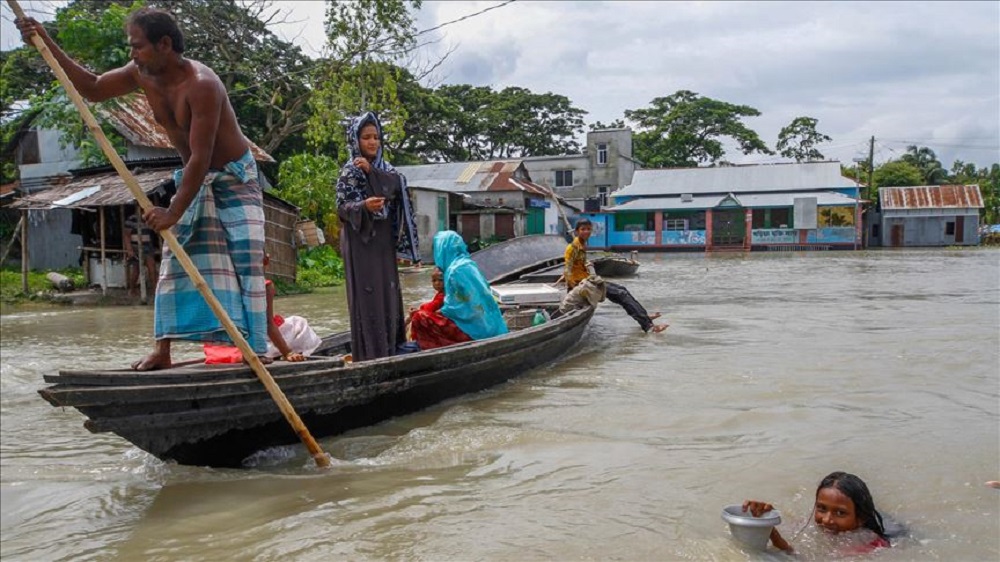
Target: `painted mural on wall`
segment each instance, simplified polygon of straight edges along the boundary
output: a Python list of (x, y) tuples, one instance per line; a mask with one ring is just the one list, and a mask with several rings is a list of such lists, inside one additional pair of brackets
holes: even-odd
[(811, 243), (851, 243), (855, 242), (856, 230), (853, 226), (849, 227), (836, 227), (820, 228), (816, 230), (810, 231), (807, 240)]
[(686, 230), (684, 231), (666, 231), (662, 232), (662, 243), (665, 245), (689, 245), (706, 246), (706, 230)]

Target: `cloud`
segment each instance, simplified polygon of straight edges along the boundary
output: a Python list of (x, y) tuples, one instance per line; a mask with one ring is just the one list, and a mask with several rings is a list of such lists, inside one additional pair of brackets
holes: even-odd
[[(441, 67), (447, 83), (470, 81), (476, 85), (517, 86), (563, 94), (589, 113), (588, 121), (609, 121), (623, 116), (624, 110), (647, 106), (652, 99), (685, 88), (729, 103), (752, 105), (763, 115), (746, 121), (773, 147), (781, 127), (802, 114), (819, 119), (819, 129), (833, 137), (827, 156), (849, 161), (857, 152), (866, 152), (869, 136), (911, 140), (934, 147), (943, 161), (960, 155), (984, 165), (997, 161), (1000, 139), (1000, 11), (998, 3), (707, 2), (533, 2), (524, 0), (444, 28), (444, 43), (459, 44), (459, 51)], [(425, 2), (423, 9), (440, 24), (496, 3)], [(497, 44), (506, 46), (509, 65), (489, 64), (490, 72), (471, 73), (467, 61), (481, 52), (496, 58)], [(762, 159), (729, 151), (727, 158), (736, 162)], [(894, 154), (886, 140), (886, 158)]]
[[(1000, 159), (1000, 2), (796, 2), (518, 1), (473, 16), (502, 2), (492, 1), (425, 1), (415, 18), (417, 29), (447, 26), (421, 37), (438, 41), (426, 47), (425, 61), (455, 49), (427, 81), (428, 85), (465, 83), (498, 87), (517, 86), (564, 95), (588, 113), (587, 122), (608, 122), (623, 116), (625, 110), (646, 107), (652, 99), (686, 89), (723, 101), (756, 107), (763, 115), (746, 121), (773, 148), (779, 130), (797, 116), (817, 117), (819, 130), (834, 138), (820, 149), (826, 156), (846, 162), (867, 152), (870, 137), (875, 135), (880, 159), (904, 153), (907, 143), (931, 147), (947, 166), (956, 158), (986, 166)], [(325, 3), (281, 0), (274, 3), (294, 20), (279, 28), (286, 39), (293, 40), (309, 54), (318, 55), (324, 44)], [(776, 157), (745, 156), (731, 149), (726, 158), (734, 162), (775, 161)], [(4, 20), (4, 49), (20, 44)]]

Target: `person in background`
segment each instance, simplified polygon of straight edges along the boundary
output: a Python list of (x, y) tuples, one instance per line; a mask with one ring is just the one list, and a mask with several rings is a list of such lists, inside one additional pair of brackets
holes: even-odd
[(374, 113), (366, 112), (353, 120), (348, 130), (351, 159), (343, 166), (336, 187), (337, 212), (343, 226), (341, 232), (341, 253), (343, 258), (351, 332), (351, 358), (354, 362), (395, 355), (398, 347), (406, 342), (401, 290), (396, 258), (407, 259), (415, 263), (420, 262), (415, 219), (405, 179), (383, 157), (383, 137), (381, 124)]
[[(565, 252), (564, 271), (563, 277), (567, 286), (567, 291), (572, 291), (576, 285), (591, 275), (586, 256), (587, 244), (592, 232), (592, 223), (589, 219), (583, 218), (578, 220), (574, 230), (575, 238), (567, 247)], [(646, 310), (631, 294), (624, 286), (605, 280), (606, 298), (622, 307), (640, 326), (644, 332), (650, 332), (659, 333), (668, 328), (667, 324), (655, 324), (655, 320), (660, 317), (660, 313), (648, 314)]]
[(433, 238), (433, 252), (435, 264), (443, 273), (443, 303), (440, 309), (440, 314), (454, 323), (460, 331), (473, 340), (479, 340), (499, 336), (509, 332), (503, 316), (486, 280), (478, 266), (470, 257), (465, 243), (459, 234), (453, 231), (440, 231)]
[(458, 327), (456, 323), (442, 314), (441, 310), (445, 303), (444, 280), (444, 275), (440, 268), (435, 268), (432, 274), (432, 285), (436, 293), (432, 299), (410, 313), (410, 329), (411, 339), (417, 343), (422, 351), (464, 342), (471, 341), (470, 337)]
[(123, 233), (123, 245), (127, 269), (127, 290), (132, 297), (139, 294), (140, 265), (139, 261), (140, 247), (147, 274), (147, 284), (155, 291), (158, 276), (157, 272), (156, 253), (157, 246), (153, 243), (157, 236), (155, 232), (144, 224), (134, 207), (127, 207)]
[[(168, 207), (154, 207), (144, 212), (143, 221), (156, 232), (170, 228), (232, 321), (256, 354), (266, 352), (265, 288), (262, 264), (265, 240), (263, 203), (257, 168), (222, 81), (208, 66), (184, 56), (184, 37), (172, 13), (144, 6), (128, 15), (126, 29), (130, 59), (124, 66), (96, 75), (69, 57), (34, 18), (18, 18), (15, 22), (26, 44), (35, 35), (40, 37), (81, 95), (93, 103), (143, 90), (155, 117), (180, 155), (184, 168), (173, 172), (177, 190)], [(165, 250), (155, 296), (154, 351), (132, 364), (133, 370), (144, 371), (171, 367), (171, 342), (175, 339), (202, 341), (230, 340), (223, 326), (176, 257)]]
[[(834, 472), (823, 478), (816, 491), (812, 518), (818, 527), (831, 534), (852, 533), (867, 533), (859, 537), (860, 544), (841, 554), (851, 555), (868, 553), (879, 548), (887, 548), (891, 546), (883, 521), (882, 515), (876, 510), (872, 496), (866, 484), (857, 476), (843, 472)], [(769, 503), (753, 500), (746, 500), (743, 505), (743, 512), (749, 512), (755, 517), (772, 510), (773, 506)], [(795, 550), (774, 527), (771, 532), (770, 540), (776, 548), (790, 553)]]

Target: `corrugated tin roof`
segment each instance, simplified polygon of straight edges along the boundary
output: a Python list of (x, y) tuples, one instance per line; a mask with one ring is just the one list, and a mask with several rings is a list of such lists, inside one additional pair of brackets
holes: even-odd
[[(117, 172), (109, 172), (75, 179), (67, 184), (54, 187), (28, 195), (16, 201), (11, 205), (13, 208), (44, 209), (61, 207), (72, 208), (126, 205), (135, 202), (134, 198)], [(173, 169), (138, 171), (132, 172), (145, 195), (151, 194), (161, 182), (172, 177)], [(95, 193), (66, 205), (55, 205), (57, 201), (73, 197), (77, 193), (93, 187), (100, 187)]]
[(407, 184), (415, 187), (424, 187), (457, 193), (462, 192), (491, 191), (524, 191), (543, 196), (548, 196), (548, 190), (528, 180), (515, 180), (514, 175), (523, 164), (521, 160), (505, 160), (503, 161), (471, 162), (459, 162), (395, 167), (397, 171), (407, 177)]
[[(141, 146), (170, 149), (175, 149), (164, 128), (155, 121), (152, 110), (145, 95), (141, 93), (136, 93), (131, 95), (110, 100), (98, 110), (102, 116), (108, 119), (120, 134), (134, 144)], [(263, 162), (276, 162), (269, 154), (248, 139), (255, 160)]]
[(625, 196), (651, 196), (687, 193), (693, 194), (738, 193), (768, 191), (793, 191), (853, 188), (858, 184), (842, 176), (839, 162), (810, 162), (808, 163), (748, 165), (703, 168), (688, 168), (635, 170), (631, 184), (614, 193), (614, 197)]
[[(818, 206), (831, 206), (854, 205), (856, 200), (840, 193), (827, 191), (821, 192), (797, 192), (754, 194), (733, 194), (744, 207), (756, 208), (773, 207), (789, 207), (794, 205), (794, 199), (802, 197), (816, 197)], [(680, 195), (665, 197), (652, 197), (633, 200), (626, 203), (603, 209), (610, 212), (625, 211), (652, 211), (664, 209), (680, 209), (701, 210), (717, 207), (728, 195), (701, 195), (695, 196), (689, 201), (683, 201)]]
[(980, 208), (984, 207), (982, 196), (978, 185), (934, 185), (928, 186), (894, 187), (880, 187), (879, 191), (881, 207), (887, 210), (942, 208)]
[[(69, 183), (32, 193), (14, 201), (11, 208), (28, 209), (77, 208), (128, 205), (134, 203), (135, 199), (122, 178), (114, 171), (73, 178)], [(144, 193), (148, 196), (155, 192), (159, 185), (173, 176), (173, 168), (153, 169), (139, 167), (131, 171), (133, 175)], [(264, 190), (263, 194), (264, 200), (269, 200), (298, 211), (298, 207)]]

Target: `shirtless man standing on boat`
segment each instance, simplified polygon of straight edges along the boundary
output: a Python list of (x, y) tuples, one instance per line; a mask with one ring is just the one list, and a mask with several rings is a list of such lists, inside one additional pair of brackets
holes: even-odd
[[(131, 60), (124, 66), (96, 75), (69, 57), (33, 17), (15, 20), (24, 40), (29, 46), (32, 34), (40, 36), (82, 96), (95, 103), (141, 90), (145, 93), (157, 123), (164, 127), (184, 166), (173, 175), (178, 189), (167, 208), (155, 207), (143, 213), (143, 222), (157, 231), (171, 228), (222, 304), (255, 351), (262, 355), (266, 350), (265, 292), (263, 271), (264, 217), (256, 166), (221, 79), (202, 63), (183, 57), (184, 38), (172, 13), (144, 7), (128, 15), (126, 30)], [(165, 249), (157, 286), (154, 351), (131, 366), (142, 371), (171, 367), (171, 340), (225, 341), (228, 336), (177, 260)]]

